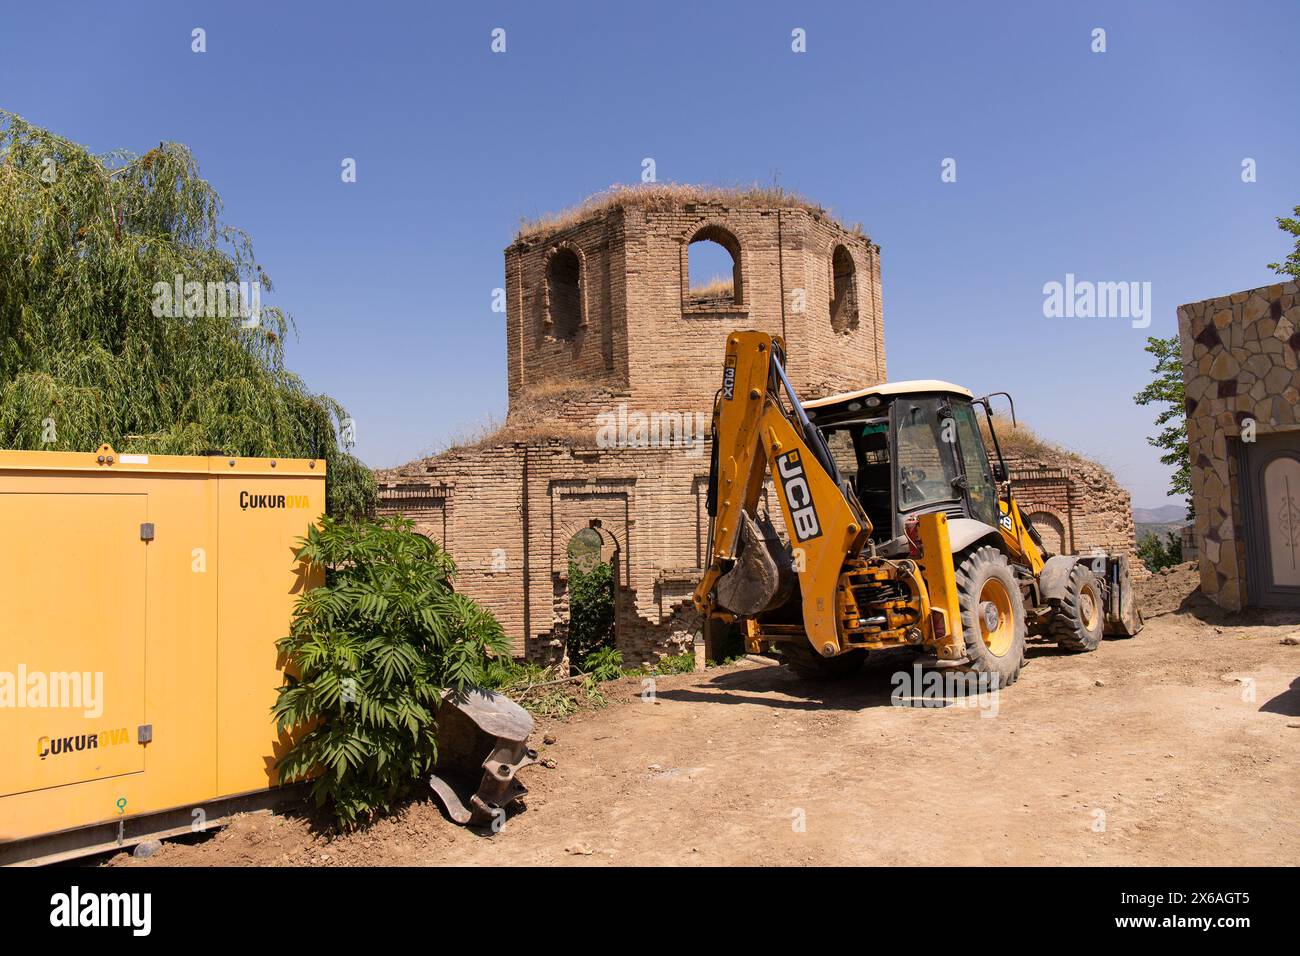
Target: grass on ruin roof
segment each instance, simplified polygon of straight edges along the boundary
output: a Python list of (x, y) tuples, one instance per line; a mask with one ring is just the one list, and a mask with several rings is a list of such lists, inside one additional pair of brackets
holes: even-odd
[[(998, 440), (1004, 457), (1030, 459), (1048, 465), (1059, 463), (1068, 464), (1080, 464), (1105, 468), (1100, 464), (1062, 446), (1044, 439), (1023, 422), (1013, 426), (1009, 416), (995, 416), (995, 426)], [(985, 421), (981, 417), (980, 428), (991, 457), (994, 452)]]
[[(651, 211), (667, 211), (688, 204), (715, 203), (731, 207), (800, 208), (821, 216), (846, 229), (850, 228), (839, 222), (827, 208), (781, 186), (756, 184), (730, 187), (673, 183), (650, 183), (633, 185), (614, 185), (564, 210), (545, 214), (535, 219), (521, 219), (516, 241), (534, 241), (614, 209), (635, 207)], [(861, 223), (853, 225), (851, 231), (861, 234)]]
[(557, 413), (566, 405), (585, 401), (603, 392), (602, 388), (587, 381), (576, 379), (562, 379), (527, 386), (516, 398), (506, 421), (490, 416), (455, 432), (439, 445), (423, 454), (421, 460), (439, 456), (449, 452), (470, 450), (520, 442), (537, 443), (556, 441), (575, 446), (595, 445), (597, 430), (595, 423), (585, 426), (563, 420)]

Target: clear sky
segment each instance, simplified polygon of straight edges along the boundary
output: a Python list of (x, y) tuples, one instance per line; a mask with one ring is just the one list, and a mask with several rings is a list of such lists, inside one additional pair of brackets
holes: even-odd
[[(1154, 413), (1130, 400), (1147, 379), (1146, 334), (1173, 334), (1177, 304), (1273, 282), (1267, 266), (1290, 248), (1273, 220), (1300, 203), (1300, 2), (938, 3), (484, 3), (60, 2), (6, 3), (0, 18), (0, 105), (99, 151), (122, 146), (142, 153), (162, 139), (187, 143), (225, 200), (227, 220), (249, 231), (276, 288), (264, 301), (288, 308), (300, 326), (287, 361), (311, 386), (341, 399), (356, 421), (358, 453), (372, 466), (401, 463), (506, 409), (504, 317), (491, 311), (492, 290), (503, 284), (503, 253), (520, 219), (563, 207), (614, 183), (636, 183), (649, 156), (662, 182), (779, 183), (819, 201), (881, 243), (889, 377), (935, 377), (1016, 395), (1018, 413), (1041, 433), (1109, 465), (1142, 507), (1162, 504), (1169, 475), (1145, 440)], [(1124, 318), (1045, 318), (1043, 285), (1070, 275), (1094, 282), (1151, 282), (1152, 325), (1143, 331)], [(206, 30), (207, 53), (191, 52), (193, 28)], [(341, 182), (343, 158), (356, 159), (357, 182)], [(492, 29), (506, 30), (506, 53), (491, 52)], [(940, 181), (944, 159), (956, 159), (956, 182)], [(806, 53), (791, 51), (794, 29), (806, 30)], [(1094, 28), (1105, 29), (1106, 52), (1092, 53)], [(1256, 182), (1241, 181), (1245, 158), (1255, 160)]]

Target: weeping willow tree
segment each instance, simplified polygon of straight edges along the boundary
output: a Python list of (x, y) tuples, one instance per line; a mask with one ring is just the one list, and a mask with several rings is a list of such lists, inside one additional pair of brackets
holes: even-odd
[[(184, 145), (164, 142), (140, 156), (121, 151), (101, 155), (0, 110), (0, 448), (91, 451), (107, 441), (122, 453), (193, 454), (216, 450), (235, 456), (315, 457), (327, 460), (327, 509), (336, 516), (367, 511), (376, 493), (373, 475), (339, 443), (347, 421), (345, 410), (331, 397), (313, 393), (284, 364), (285, 335), (293, 329), (291, 316), (276, 307), (247, 308), (273, 286), (254, 256), (249, 235), (221, 221), (222, 202)], [(252, 293), (235, 302), (224, 294), (241, 288)]]

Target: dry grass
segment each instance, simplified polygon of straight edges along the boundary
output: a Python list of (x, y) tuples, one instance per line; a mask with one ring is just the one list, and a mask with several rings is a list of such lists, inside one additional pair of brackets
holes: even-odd
[(563, 420), (560, 413), (568, 405), (585, 402), (608, 393), (605, 388), (580, 379), (561, 379), (527, 386), (516, 398), (505, 422), (490, 416), (471, 426), (458, 430), (440, 445), (420, 456), (427, 458), (455, 451), (476, 449), (518, 442), (538, 443), (554, 440), (570, 445), (583, 447), (595, 445), (597, 428), (594, 422), (585, 425)]
[[(1013, 426), (1009, 418), (1002, 418), (995, 423), (998, 439), (1003, 455), (1008, 458), (1022, 458), (1038, 460), (1047, 465), (1055, 461), (1093, 465), (1097, 464), (1062, 446), (1044, 439), (1023, 423)], [(980, 422), (981, 432), (991, 456), (994, 452), (986, 423), (981, 417)]]
[[(728, 187), (671, 183), (651, 183), (629, 186), (616, 184), (583, 200), (572, 207), (531, 220), (522, 220), (516, 237), (517, 241), (535, 241), (576, 224), (590, 217), (601, 215), (615, 208), (635, 207), (650, 211), (662, 211), (693, 203), (715, 203), (736, 207), (801, 208), (825, 217), (844, 228), (825, 207), (779, 186), (752, 185)], [(862, 232), (859, 224), (853, 227), (853, 232)]]
[(689, 295), (693, 298), (710, 299), (734, 296), (734, 284), (732, 279), (728, 278), (714, 277), (705, 284), (698, 286), (692, 286), (689, 290)]
[(516, 403), (522, 407), (560, 403), (584, 400), (601, 391), (599, 387), (593, 385), (589, 380), (578, 378), (565, 378), (526, 385), (521, 391)]

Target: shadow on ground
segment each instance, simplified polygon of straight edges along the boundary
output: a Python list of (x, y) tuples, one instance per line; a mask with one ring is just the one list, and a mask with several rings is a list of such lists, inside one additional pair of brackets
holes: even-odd
[[(657, 695), (660, 699), (681, 702), (733, 704), (757, 704), (770, 708), (806, 711), (859, 711), (869, 708), (914, 703), (920, 700), (919, 689), (917, 695), (908, 694), (895, 701), (895, 691), (902, 693), (908, 687), (897, 674), (905, 674), (909, 682), (914, 681), (916, 673), (911, 659), (895, 658), (867, 663), (859, 672), (837, 679), (802, 679), (786, 667), (772, 663), (719, 674), (690, 687), (661, 690)], [(956, 698), (948, 700), (941, 698), (924, 700), (924, 708), (937, 709), (962, 703)]]
[(1300, 676), (1291, 682), (1288, 690), (1284, 691), (1263, 704), (1260, 708), (1261, 712), (1276, 713), (1291, 717), (1300, 716)]

